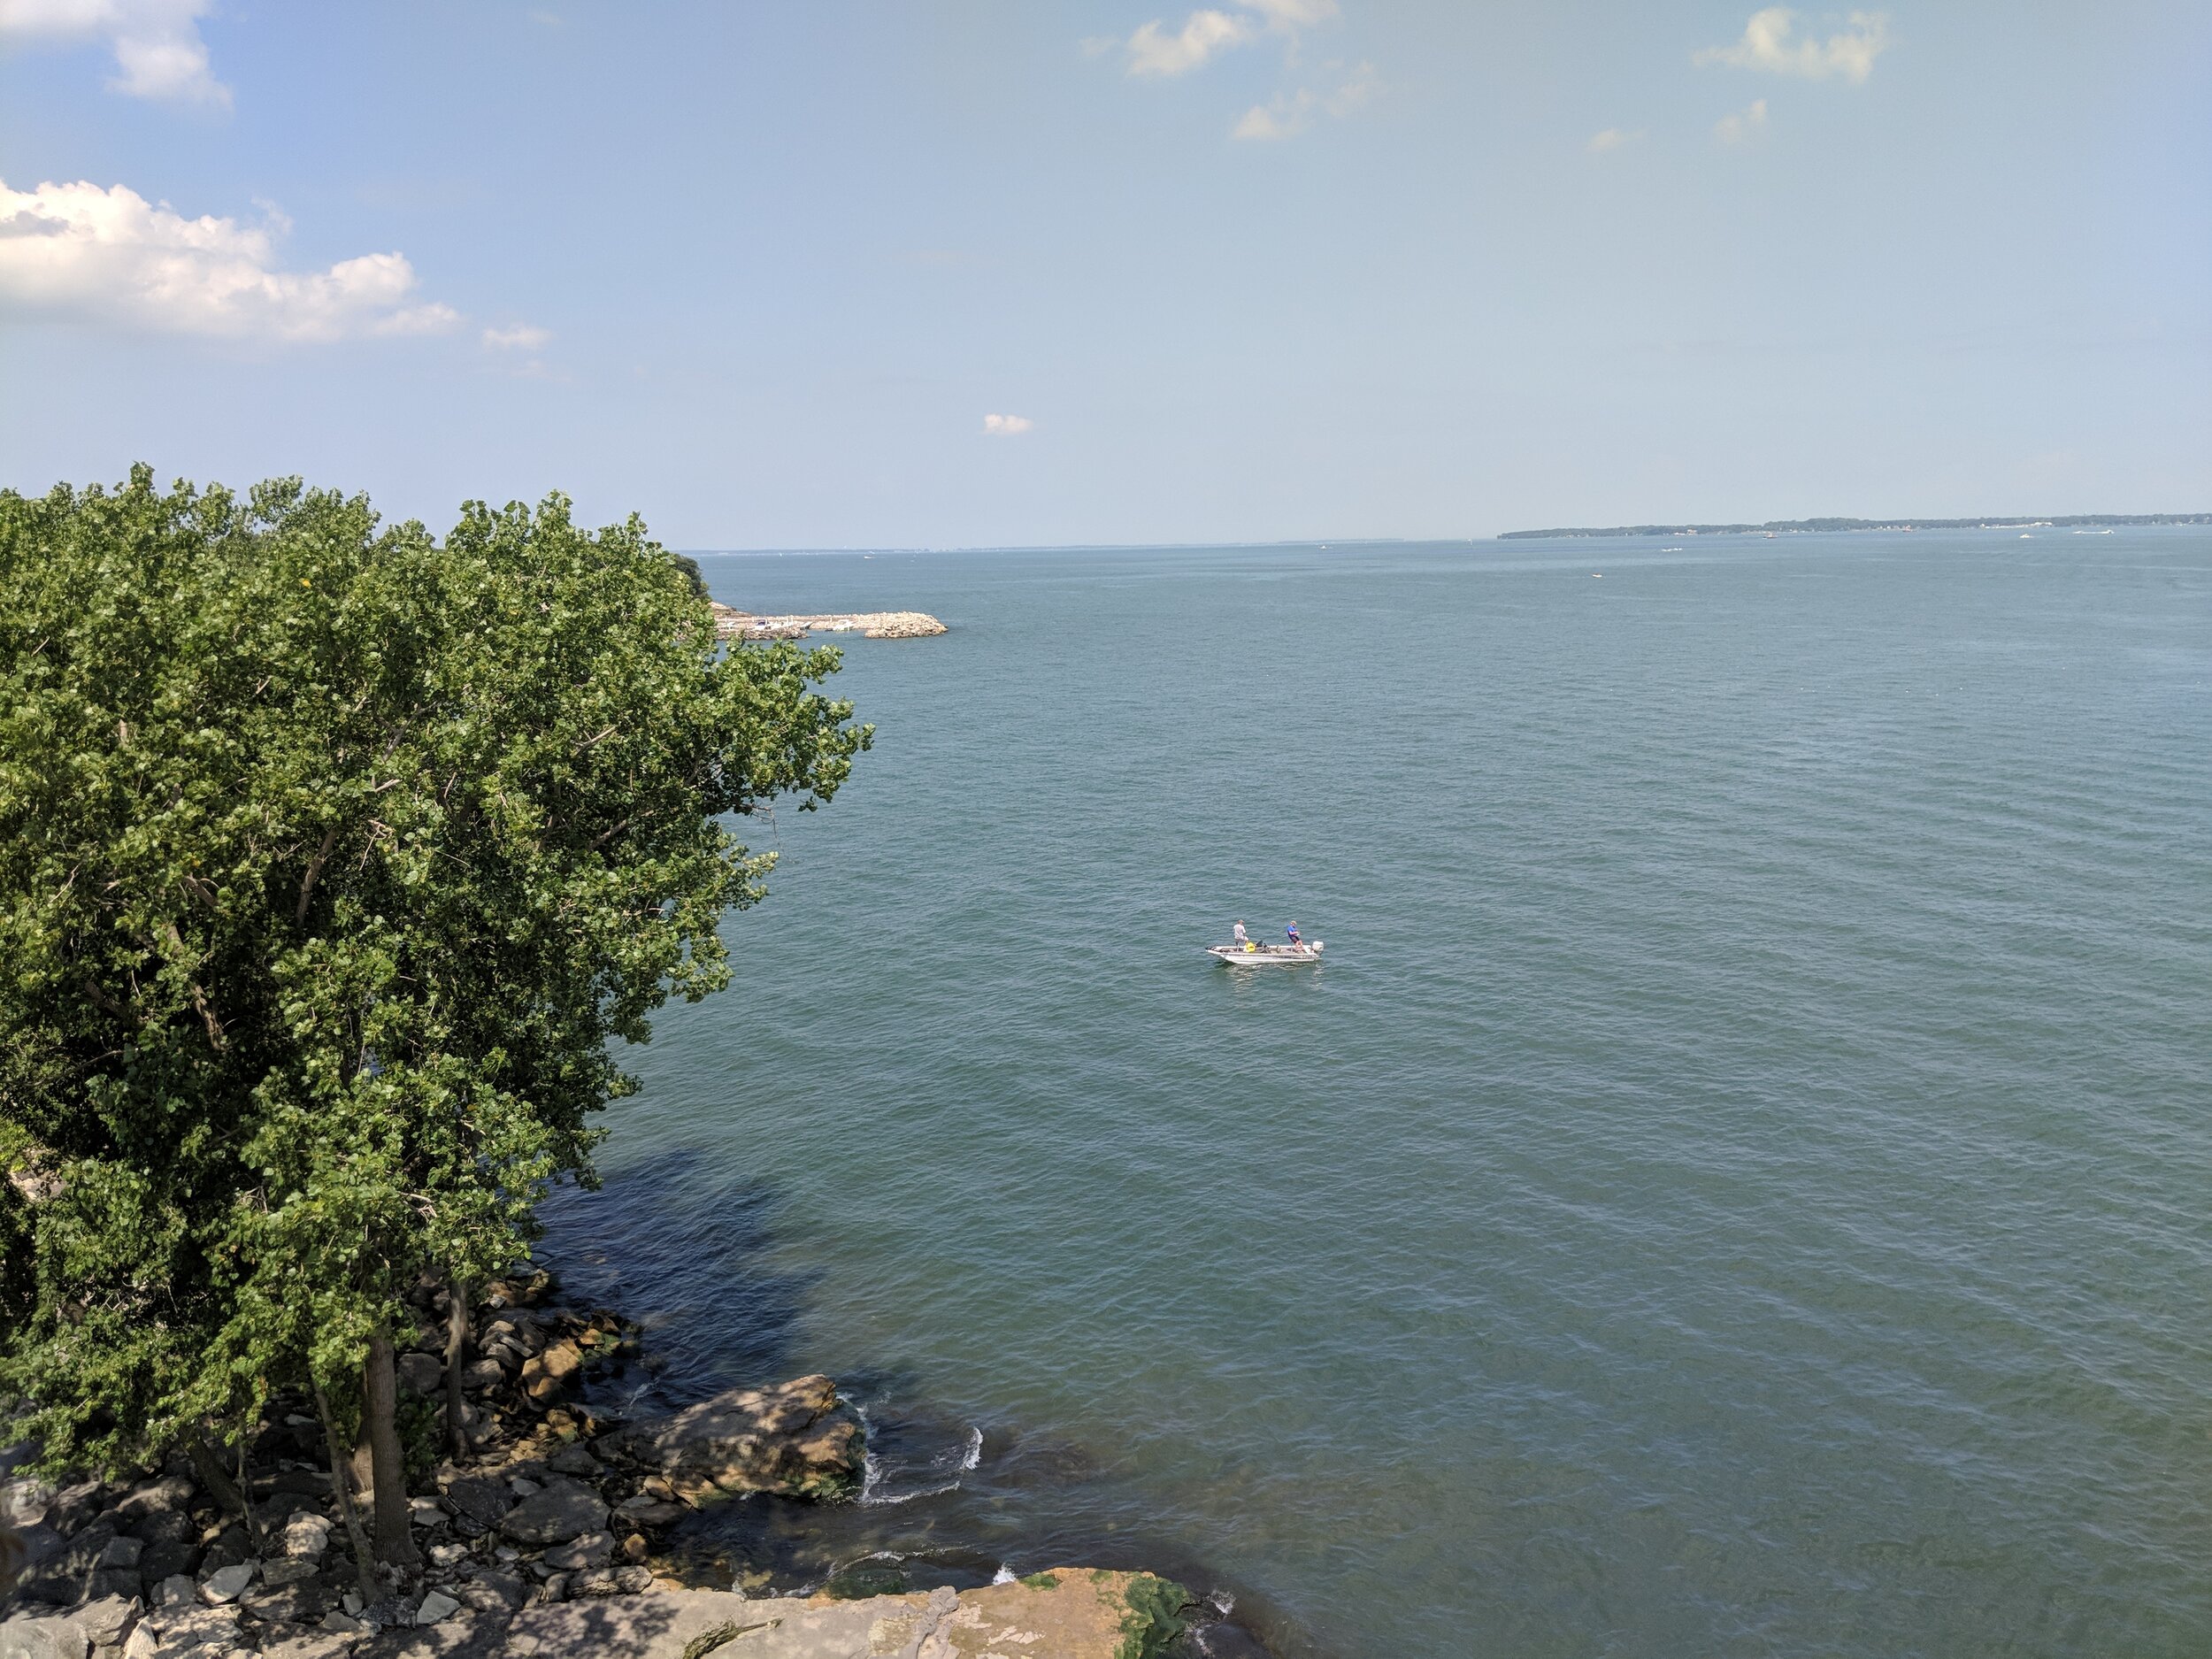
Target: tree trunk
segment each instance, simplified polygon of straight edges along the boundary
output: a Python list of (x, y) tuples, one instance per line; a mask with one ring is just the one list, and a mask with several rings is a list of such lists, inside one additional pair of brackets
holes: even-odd
[(350, 1462), (341, 1445), (324, 1391), (319, 1382), (311, 1383), (315, 1402), (325, 1433), (334, 1488), (355, 1561), (357, 1582), (365, 1608), (381, 1599), (373, 1570), (369, 1542), (361, 1523), (351, 1476)]
[(214, 1448), (202, 1432), (196, 1430), (187, 1436), (185, 1448), (196, 1479), (221, 1508), (237, 1511), (252, 1538), (257, 1525), (247, 1496), (223, 1465)]
[(396, 1425), (396, 1383), (394, 1348), (388, 1333), (380, 1329), (372, 1337), (365, 1374), (365, 1418), (372, 1460), (374, 1540), (379, 1564), (411, 1570), (419, 1568), (421, 1559), (411, 1539), (411, 1511), (405, 1480), (403, 1455)]
[(457, 1275), (449, 1281), (446, 1347), (444, 1354), (447, 1435), (449, 1457), (457, 1463), (468, 1453), (467, 1411), (462, 1386), (461, 1373), (469, 1334), (468, 1287)]
[(250, 1424), (240, 1435), (238, 1446), (238, 1470), (235, 1485), (244, 1499), (245, 1525), (250, 1542), (257, 1559), (265, 1555), (263, 1531), (251, 1506), (251, 1486), (250, 1459), (256, 1424)]

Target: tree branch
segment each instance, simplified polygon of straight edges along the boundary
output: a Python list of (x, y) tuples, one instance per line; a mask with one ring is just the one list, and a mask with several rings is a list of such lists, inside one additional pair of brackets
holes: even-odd
[(296, 926), (304, 926), (314, 887), (331, 854), (338, 832), (338, 826), (334, 824), (328, 827), (318, 852), (311, 861), (303, 876), (296, 910)]

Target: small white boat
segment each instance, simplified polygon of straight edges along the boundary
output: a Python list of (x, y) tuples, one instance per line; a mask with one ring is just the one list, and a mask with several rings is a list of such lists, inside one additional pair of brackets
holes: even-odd
[(1318, 963), (1324, 949), (1323, 941), (1316, 940), (1297, 946), (1264, 944), (1256, 941), (1241, 945), (1231, 943), (1208, 947), (1208, 953), (1230, 964), (1239, 966)]

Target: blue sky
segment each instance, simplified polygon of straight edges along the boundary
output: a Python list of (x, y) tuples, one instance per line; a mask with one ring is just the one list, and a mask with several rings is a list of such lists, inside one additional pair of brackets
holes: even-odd
[(234, 484), (296, 472), (442, 526), (461, 500), (569, 492), (594, 521), (635, 511), (680, 547), (920, 546), (1473, 535), (1545, 524), (1868, 514), (2212, 509), (2212, 9), (2198, 0), (1901, 4), (1862, 12), (1688, 4), (1252, 0), (1202, 7), (1023, 0), (721, 5), (204, 4), (200, 0), (0, 0), (0, 483), (118, 478), (130, 462)]

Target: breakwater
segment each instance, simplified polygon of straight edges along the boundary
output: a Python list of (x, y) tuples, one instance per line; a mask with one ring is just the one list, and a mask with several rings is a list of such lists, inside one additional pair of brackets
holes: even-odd
[(836, 633), (858, 632), (867, 638), (887, 639), (926, 637), (948, 633), (947, 626), (931, 614), (910, 611), (805, 614), (757, 614), (717, 603), (712, 604), (718, 634), (724, 639), (763, 640), (801, 639), (814, 632)]

